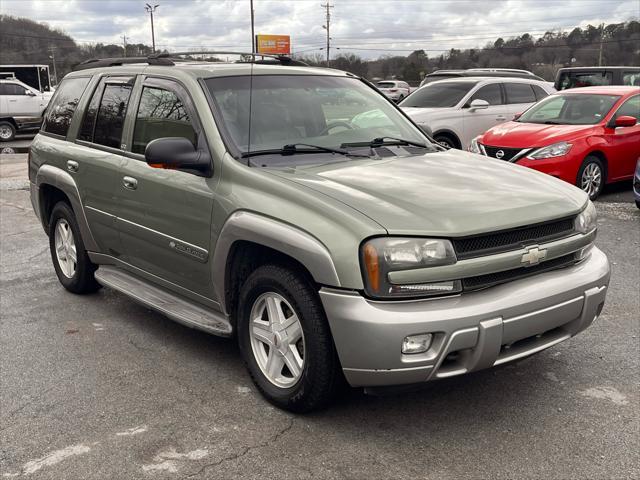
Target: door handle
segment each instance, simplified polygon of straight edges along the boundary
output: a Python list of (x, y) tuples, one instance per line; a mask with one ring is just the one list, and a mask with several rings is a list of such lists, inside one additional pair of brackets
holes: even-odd
[(132, 190), (136, 190), (137, 188), (138, 183), (136, 179), (132, 177), (128, 176), (124, 176), (126, 177), (123, 177), (123, 186), (128, 189)]
[(66, 162), (67, 168), (67, 170), (74, 173), (78, 171), (79, 167), (79, 166), (78, 162), (70, 160)]

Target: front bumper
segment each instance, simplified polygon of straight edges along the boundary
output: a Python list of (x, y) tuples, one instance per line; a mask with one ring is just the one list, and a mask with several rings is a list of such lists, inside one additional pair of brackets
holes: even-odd
[[(467, 373), (525, 357), (568, 339), (588, 327), (600, 313), (604, 304), (610, 273), (609, 261), (600, 250), (594, 247), (589, 257), (579, 264), (479, 291), (452, 297), (417, 301), (375, 302), (367, 299), (358, 294), (323, 288), (320, 293), (346, 379), (353, 386), (380, 386), (410, 384)], [(426, 353), (408, 355), (401, 353), (401, 344), (406, 335), (433, 333), (433, 342)]]

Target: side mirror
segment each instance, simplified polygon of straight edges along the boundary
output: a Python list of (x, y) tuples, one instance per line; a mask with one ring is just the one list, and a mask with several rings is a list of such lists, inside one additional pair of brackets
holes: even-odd
[(148, 143), (145, 149), (145, 159), (148, 165), (155, 168), (174, 169), (188, 169), (197, 170), (203, 172), (209, 172), (210, 168), (210, 160), (204, 152), (195, 148), (191, 141), (183, 137), (166, 137), (155, 139)]
[(29, 90), (25, 90), (27, 96), (35, 97), (36, 95), (33, 91)]
[(479, 99), (475, 99), (470, 103), (469, 108), (470, 111), (485, 109), (489, 107), (489, 103), (485, 100)]
[(614, 124), (616, 128), (619, 127), (628, 127), (635, 126), (637, 122), (636, 118), (631, 116), (628, 116), (624, 115), (626, 116), (621, 116), (616, 118)]

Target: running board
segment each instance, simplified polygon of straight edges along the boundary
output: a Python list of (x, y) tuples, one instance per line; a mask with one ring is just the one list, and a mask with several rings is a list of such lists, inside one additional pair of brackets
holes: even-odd
[(196, 328), (215, 335), (228, 337), (232, 335), (232, 327), (224, 314), (195, 304), (173, 293), (149, 283), (125, 271), (115, 267), (103, 265), (95, 273), (95, 278), (101, 285), (121, 292), (138, 302), (165, 315), (171, 319), (192, 328)]

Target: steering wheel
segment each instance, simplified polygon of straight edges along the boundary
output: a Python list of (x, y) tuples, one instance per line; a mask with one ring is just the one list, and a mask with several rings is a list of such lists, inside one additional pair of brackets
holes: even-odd
[(338, 127), (343, 127), (349, 130), (353, 130), (354, 129), (352, 125), (344, 121), (337, 120), (339, 121), (334, 121), (328, 124), (322, 131), (317, 134), (317, 136), (320, 136), (327, 135), (331, 129)]

